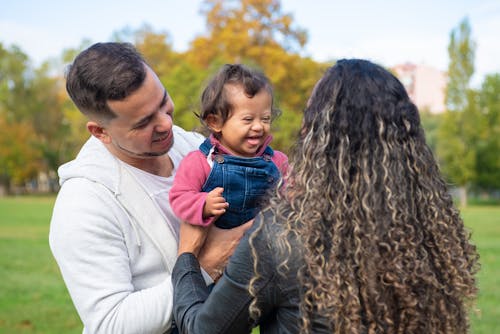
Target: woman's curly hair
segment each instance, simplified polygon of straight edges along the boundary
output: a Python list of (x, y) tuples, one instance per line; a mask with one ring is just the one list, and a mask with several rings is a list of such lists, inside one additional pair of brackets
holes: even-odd
[[(305, 112), (300, 137), (292, 152), (286, 192), (272, 197), (270, 207), (276, 219), (285, 225), (283, 235), (274, 238), (285, 255), (290, 253), (290, 236), (300, 239), (304, 263), (298, 275), (302, 290), (300, 307), (302, 332), (310, 333), (311, 319), (318, 316), (328, 319), (333, 333), (466, 333), (469, 327), (468, 312), (477, 292), (475, 275), (479, 269), (478, 254), (447, 189), (432, 153), (426, 143), (417, 108), (410, 100), (403, 86), (391, 73), (379, 66), (362, 59), (339, 60), (316, 85)], [(259, 274), (251, 282), (250, 292), (255, 295), (255, 287)], [(258, 312), (255, 300), (250, 309), (254, 317)], [(253, 248), (256, 264), (259, 257)]]

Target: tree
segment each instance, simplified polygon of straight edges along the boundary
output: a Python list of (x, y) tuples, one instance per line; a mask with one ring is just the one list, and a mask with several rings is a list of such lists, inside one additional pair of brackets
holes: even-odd
[(6, 119), (13, 120), (19, 120), (26, 116), (28, 109), (25, 102), (30, 99), (29, 90), (29, 85), (32, 74), (28, 56), (19, 48), (14, 45), (7, 49), (4, 48), (0, 42), (0, 111)]
[(37, 150), (36, 145), (38, 138), (30, 123), (26, 122), (13, 122), (8, 120), (0, 114), (0, 129), (3, 129), (0, 133), (0, 186), (5, 189), (8, 193), (12, 186), (21, 186), (26, 181), (35, 177), (41, 168), (41, 155), (39, 150)]
[(67, 99), (65, 92), (62, 78), (58, 76), (51, 74), (51, 67), (49, 63), (45, 61), (40, 67), (35, 70), (33, 79), (30, 85), (30, 100), (26, 102), (29, 107), (29, 116), (26, 118), (32, 125), (37, 134), (38, 138), (36, 146), (41, 153), (43, 158), (43, 167), (41, 171), (48, 173), (52, 171), (56, 171), (58, 167), (72, 157), (71, 142), (72, 142), (71, 129), (65, 117), (64, 110), (64, 106)]
[[(198, 128), (200, 124), (194, 113), (197, 109), (203, 83), (203, 80), (208, 76), (207, 69), (199, 67), (186, 61), (184, 54), (174, 51), (171, 44), (169, 34), (165, 32), (154, 32), (149, 25), (145, 25), (138, 30), (134, 31), (125, 30), (128, 35), (127, 39), (133, 38), (135, 45), (158, 76), (160, 80), (168, 90), (169, 95), (173, 98), (175, 106), (174, 118), (176, 123), (182, 127), (191, 130)], [(115, 34), (118, 37), (123, 35)], [(123, 41), (123, 36), (119, 38)]]
[(448, 70), (448, 82), (446, 90), (446, 100), (447, 110), (438, 133), (439, 141), (437, 147), (437, 152), (442, 164), (443, 170), (450, 180), (458, 186), (461, 205), (465, 206), (467, 202), (467, 188), (475, 178), (476, 160), (475, 146), (476, 134), (474, 127), (477, 110), (475, 103), (476, 94), (469, 89), (471, 77), (474, 71), (475, 42), (471, 38), (471, 30), (467, 17), (460, 22), (459, 27), (452, 30), (448, 50), (450, 60)]
[(154, 32), (152, 28), (148, 25), (143, 25), (141, 28), (134, 32), (134, 43), (136, 47), (142, 54), (158, 76), (160, 78), (170, 75), (170, 74), (175, 66), (180, 63), (181, 59), (180, 54), (173, 50), (172, 43), (169, 34), (166, 32)]
[(31, 101), (31, 84), (33, 75), (27, 55), (15, 45), (6, 49), (0, 43), (0, 161), (0, 186), (8, 191), (12, 185), (20, 185), (28, 179), (34, 176), (41, 165), (41, 157), (34, 145), (38, 142), (38, 134), (34, 129), (29, 118), (30, 112), (29, 101)]
[(479, 112), (477, 101), (478, 93), (473, 90), (468, 90), (466, 94), (467, 107), (462, 112), (454, 112), (448, 111), (443, 115), (443, 119), (438, 132), (437, 151), (442, 164), (442, 168), (444, 173), (454, 184), (458, 185), (460, 203), (463, 207), (467, 205), (467, 187), (472, 186), (476, 178), (477, 154), (477, 145), (480, 135), (481, 119)]
[(479, 93), (479, 112), (483, 119), (482, 123), (477, 125), (482, 127), (479, 132), (480, 136), (477, 149), (477, 186), (487, 189), (500, 189), (500, 93), (500, 74), (493, 74), (486, 76)]
[(420, 114), (421, 122), (423, 128), (425, 132), (426, 141), (429, 146), (435, 155), (438, 141), (438, 132), (442, 125), (443, 119), (443, 114), (436, 114), (432, 113), (427, 109), (425, 108), (420, 110)]
[(450, 37), (450, 42), (448, 48), (448, 53), (450, 59), (448, 69), (448, 84), (446, 88), (446, 104), (449, 111), (463, 111), (466, 107), (467, 103), (466, 92), (469, 88), (470, 84), (470, 80), (474, 72), (474, 63), (476, 43), (472, 39), (471, 34), (471, 30), (468, 19), (464, 18), (459, 25), (459, 27), (452, 30)]
[(307, 34), (303, 29), (296, 27), (293, 23), (293, 15), (282, 13), (280, 1), (274, 0), (231, 0), (227, 1), (217, 0), (204, 0), (201, 12), (206, 15), (207, 35), (196, 38), (191, 44), (193, 60), (208, 67), (213, 59), (222, 58), (229, 62), (236, 62), (247, 57), (254, 60), (260, 64), (264, 58), (274, 51), (283, 51), (291, 53), (297, 52), (307, 43)]
[(274, 124), (275, 132), (273, 146), (286, 151), (293, 137), (300, 126), (301, 112), (305, 106), (306, 100), (315, 83), (322, 75), (324, 70), (329, 64), (318, 63), (309, 58), (304, 58), (299, 54), (307, 42), (307, 32), (296, 25), (291, 14), (284, 13), (279, 0), (232, 0), (228, 1), (214, 0), (204, 0), (201, 12), (206, 16), (206, 34), (199, 36), (192, 41), (190, 50), (186, 52), (185, 60), (189, 66), (194, 66), (196, 73), (207, 73), (207, 78), (199, 83), (203, 84), (219, 65), (226, 63), (242, 63), (260, 69), (269, 77), (275, 92), (275, 100), (279, 108), (283, 110), (283, 116)]
[(71, 143), (74, 137), (70, 131), (70, 127), (64, 115), (64, 105), (69, 101), (65, 93), (62, 78), (54, 75), (53, 67), (59, 64), (44, 62), (39, 68), (33, 69), (30, 64), (29, 59), (19, 48), (14, 46), (7, 50), (0, 47), (1, 58), (0, 67), (0, 114), (2, 125), (0, 135), (0, 141), (2, 145), (2, 159), (0, 159), (0, 168), (4, 185), (8, 188), (10, 184), (21, 185), (34, 178), (41, 172), (49, 174), (56, 170), (58, 166), (74, 155)]

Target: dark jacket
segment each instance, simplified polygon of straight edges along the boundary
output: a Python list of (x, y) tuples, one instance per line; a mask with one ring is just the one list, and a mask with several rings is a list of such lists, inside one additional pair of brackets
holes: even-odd
[[(237, 333), (250, 333), (253, 326), (260, 325), (260, 333), (299, 333), (300, 317), (299, 307), (300, 289), (297, 277), (298, 270), (303, 262), (301, 258), (301, 246), (294, 238), (290, 240), (291, 252), (287, 263), (289, 267), (278, 272), (279, 265), (287, 256), (278, 251), (276, 238), (283, 229), (280, 223), (273, 223), (272, 213), (268, 211), (264, 216), (258, 215), (253, 226), (241, 241), (230, 261), (222, 277), (210, 293), (202, 277), (197, 260), (192, 254), (186, 253), (179, 257), (174, 267), (172, 277), (174, 288), (174, 317), (181, 333), (198, 334)], [(248, 309), (251, 301), (247, 286), (254, 275), (254, 263), (248, 237), (264, 223), (253, 242), (258, 255), (258, 269), (260, 278), (257, 284), (258, 298), (261, 314), (259, 321), (255, 325), (250, 318)], [(317, 317), (313, 322), (312, 333), (328, 333), (325, 319)]]

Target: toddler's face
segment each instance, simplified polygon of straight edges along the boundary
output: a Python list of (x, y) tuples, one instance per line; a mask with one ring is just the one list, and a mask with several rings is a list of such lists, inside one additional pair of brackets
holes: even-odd
[(228, 98), (233, 107), (230, 116), (223, 125), (219, 118), (214, 122), (216, 126), (210, 126), (215, 130), (220, 133), (219, 141), (234, 155), (244, 157), (253, 157), (262, 145), (270, 133), (271, 120), (272, 98), (264, 88), (251, 98), (245, 95), (243, 88), (237, 85), (227, 85), (225, 88)]

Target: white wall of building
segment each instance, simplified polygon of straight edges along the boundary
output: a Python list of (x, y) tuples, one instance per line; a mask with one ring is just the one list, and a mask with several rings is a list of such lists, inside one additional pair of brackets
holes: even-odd
[(404, 85), (410, 97), (420, 110), (428, 110), (432, 113), (440, 113), (445, 111), (445, 92), (447, 81), (446, 73), (430, 66), (421, 64), (417, 65), (409, 63), (394, 66), (392, 69), (396, 75)]

